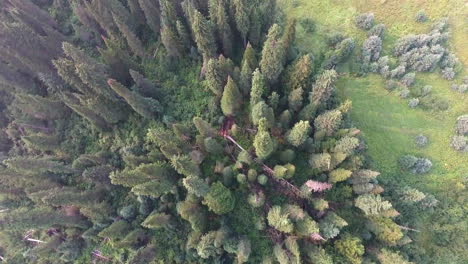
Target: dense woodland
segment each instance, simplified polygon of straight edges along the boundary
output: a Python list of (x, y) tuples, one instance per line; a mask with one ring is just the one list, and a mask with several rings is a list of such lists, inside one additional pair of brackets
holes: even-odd
[[(315, 263), (365, 263), (402, 264), (417, 260), (424, 252), (412, 253), (411, 240), (411, 205), (431, 209), (439, 202), (433, 197), (411, 188), (395, 188), (389, 193), (400, 198), (401, 204), (392, 206), (378, 180), (379, 173), (370, 169), (365, 143), (348, 115), (353, 103), (337, 98), (335, 84), (339, 76), (336, 67), (349, 59), (355, 48), (354, 39), (344, 37), (330, 38), (330, 51), (319, 56), (302, 52), (295, 47), (296, 20), (287, 20), (272, 0), (4, 0), (0, 4), (0, 127), (0, 263), (153, 263)], [(411, 73), (389, 70), (388, 59), (379, 58), (384, 25), (368, 26), (369, 15), (357, 17), (357, 23), (371, 32), (363, 47), (360, 74), (371, 72), (401, 78), (398, 85), (410, 86)], [(425, 173), (433, 164), (423, 157), (406, 156), (401, 159), (401, 167), (414, 173)], [(455, 131), (461, 143), (452, 147), (466, 152), (467, 117), (461, 116)], [(436, 63), (445, 63), (441, 74), (451, 77), (454, 65), (441, 54)], [(411, 60), (405, 52), (396, 52), (399, 62)], [(445, 25), (434, 33), (444, 42)], [(398, 45), (407, 52), (406, 40), (400, 40)], [(410, 69), (421, 72), (419, 64), (413, 63)]]

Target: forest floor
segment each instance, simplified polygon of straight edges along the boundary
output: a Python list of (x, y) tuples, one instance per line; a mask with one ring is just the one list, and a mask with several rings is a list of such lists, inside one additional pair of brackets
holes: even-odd
[[(281, 3), (284, 13), (299, 20), (309, 18), (316, 23), (314, 32), (307, 32), (299, 25), (297, 30), (298, 44), (301, 50), (316, 54), (326, 49), (325, 36), (331, 30), (342, 32), (356, 40), (355, 57), (340, 70), (342, 76), (337, 85), (339, 95), (353, 101), (351, 115), (356, 127), (360, 129), (368, 147), (373, 169), (380, 171), (382, 180), (411, 186), (425, 192), (434, 193), (438, 198), (449, 194), (454, 185), (446, 184), (448, 179), (460, 179), (468, 176), (468, 154), (456, 152), (450, 147), (450, 143), (457, 117), (468, 113), (468, 93), (463, 94), (450, 90), (451, 83), (461, 83), (461, 79), (468, 74), (468, 3), (462, 0), (292, 0), (282, 0)], [(390, 55), (395, 42), (398, 38), (411, 34), (429, 33), (432, 22), (443, 17), (449, 17), (450, 31), (449, 49), (455, 53), (462, 65), (455, 81), (450, 82), (442, 79), (439, 70), (433, 73), (416, 73), (416, 85), (433, 85), (432, 93), (447, 100), (450, 106), (448, 110), (440, 112), (426, 111), (420, 108), (412, 109), (408, 106), (408, 99), (403, 99), (398, 96), (398, 92), (390, 92), (384, 89), (385, 80), (379, 75), (371, 74), (364, 77), (357, 77), (349, 72), (355, 63), (363, 42), (367, 37), (367, 32), (361, 30), (355, 26), (354, 20), (357, 15), (367, 12), (374, 12), (376, 24), (383, 23), (386, 27), (383, 45), (383, 56)], [(398, 158), (406, 154), (430, 158), (434, 165), (430, 173), (422, 175), (417, 175), (401, 172), (397, 162)], [(430, 143), (424, 148), (417, 148), (413, 139), (419, 134), (427, 135)], [(429, 19), (426, 23), (416, 23), (414, 17), (419, 10), (424, 10)], [(430, 230), (430, 222), (421, 224)], [(435, 221), (429, 218), (425, 221)]]

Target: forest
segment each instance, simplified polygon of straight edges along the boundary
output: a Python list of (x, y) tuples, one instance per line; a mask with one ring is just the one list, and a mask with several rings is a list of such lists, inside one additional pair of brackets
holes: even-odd
[[(109, 263), (122, 264), (226, 264), (230, 263), (289, 264), (360, 264), (408, 264), (412, 263), (461, 264), (468, 262), (468, 214), (466, 185), (468, 181), (468, 81), (463, 62), (450, 44), (452, 20), (447, 17), (432, 19), (422, 10), (412, 15), (413, 23), (427, 24), (427, 31), (397, 37), (372, 11), (349, 15), (353, 32), (333, 28), (312, 17), (295, 13), (304, 3), (285, 0), (1, 0), (0, 9), (0, 263), (69, 264)], [(381, 85), (371, 88), (402, 105), (409, 120), (416, 111), (445, 116), (438, 126), (444, 129), (442, 146), (435, 133), (421, 131), (404, 139), (417, 151), (375, 151), (393, 144), (375, 141), (362, 107), (373, 106), (358, 97), (366, 85), (352, 86), (378, 77)], [(437, 192), (418, 183), (434, 173), (444, 176), (441, 167), (444, 163), (456, 172), (445, 180), (448, 191)], [(465, 101), (455, 103), (438, 90), (441, 82), (451, 87), (444, 90)], [(434, 146), (442, 148), (455, 160), (441, 158)], [(419, 81), (425, 73), (437, 81), (433, 83)], [(387, 102), (378, 100), (372, 103), (387, 108)], [(324, 6), (310, 7), (315, 15)]]

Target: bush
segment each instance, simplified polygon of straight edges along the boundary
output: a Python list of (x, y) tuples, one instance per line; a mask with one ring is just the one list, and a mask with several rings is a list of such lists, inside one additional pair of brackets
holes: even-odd
[(413, 85), (415, 81), (415, 73), (408, 73), (406, 74), (405, 74), (401, 80), (401, 82), (404, 86), (409, 87)]
[(400, 97), (403, 98), (407, 98), (409, 96), (410, 92), (410, 90), (409, 90), (405, 88), (406, 89), (403, 89), (400, 93)]
[(374, 14), (372, 13), (365, 13), (356, 17), (355, 22), (357, 27), (364, 30), (368, 30), (371, 29), (374, 24)]
[(468, 135), (468, 115), (464, 115), (457, 118), (456, 130), (456, 133), (460, 135)]
[(380, 57), (380, 53), (382, 49), (382, 41), (380, 37), (376, 36), (371, 36), (365, 40), (363, 44), (362, 51), (362, 57), (363, 63), (368, 63), (377, 61)]
[(409, 101), (408, 105), (410, 108), (414, 108), (418, 106), (419, 104), (419, 99), (417, 98), (413, 98)]
[(342, 33), (338, 32), (331, 32), (333, 33), (328, 33), (326, 36), (326, 41), (328, 45), (333, 47), (337, 45), (342, 42), (345, 38), (345, 37)]
[(316, 29), (316, 22), (309, 18), (299, 19), (299, 25), (303, 28), (306, 33), (311, 33), (315, 31)]
[(418, 147), (425, 147), (428, 143), (428, 138), (425, 136), (421, 134), (415, 137), (415, 142)]
[(410, 171), (415, 174), (423, 174), (428, 172), (432, 167), (432, 162), (429, 160), (425, 158), (418, 158), (414, 156), (410, 155), (405, 155), (400, 158), (398, 162), (399, 162), (400, 166), (402, 169)]
[(457, 136), (453, 136), (451, 142), (451, 147), (456, 150), (459, 151), (468, 152), (468, 141), (466, 137), (465, 136), (455, 135)]
[(418, 11), (415, 17), (415, 21), (421, 23), (427, 22), (428, 18), (423, 10), (419, 10), (421, 11)]
[(392, 91), (398, 87), (398, 83), (396, 81), (392, 80), (387, 80), (389, 81), (386, 81), (385, 85), (385, 89), (389, 91)]
[(384, 35), (386, 28), (384, 24), (378, 24), (374, 26), (373, 26), (368, 33), (368, 36), (376, 36), (382, 39), (384, 36)]
[(431, 96), (423, 96), (425, 97), (421, 97), (420, 100), (419, 104), (423, 109), (439, 111), (444, 111), (448, 109), (450, 107), (449, 106), (448, 102), (444, 99), (439, 97)]
[(406, 67), (404, 65), (400, 65), (394, 69), (390, 72), (390, 77), (393, 78), (399, 79), (400, 78), (406, 73)]
[(442, 70), (442, 77), (447, 80), (453, 80), (455, 77), (455, 73), (453, 69), (453, 68), (448, 67), (443, 69)]
[(421, 90), (421, 96), (425, 96), (430, 94), (432, 90), (432, 86), (428, 85), (425, 85)]

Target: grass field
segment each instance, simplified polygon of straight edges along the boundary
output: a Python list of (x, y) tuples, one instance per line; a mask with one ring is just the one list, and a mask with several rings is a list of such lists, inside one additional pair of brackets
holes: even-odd
[[(390, 93), (384, 89), (384, 81), (379, 75), (370, 75), (364, 78), (351, 76), (345, 73), (338, 83), (339, 94), (353, 101), (352, 119), (362, 131), (368, 145), (374, 168), (380, 171), (384, 179), (394, 179), (425, 191), (437, 192), (446, 191), (443, 182), (447, 179), (459, 178), (468, 176), (468, 154), (458, 153), (449, 147), (454, 125), (457, 117), (468, 112), (468, 94), (461, 94), (450, 90), (450, 82), (442, 79), (438, 73), (417, 73), (417, 84), (429, 84), (433, 86), (433, 93), (448, 100), (451, 108), (443, 112), (432, 112), (419, 109), (411, 109), (407, 106), (408, 100), (398, 98), (396, 92)], [(347, 0), (282, 0), (281, 3), (287, 15), (298, 19), (311, 18), (316, 24), (316, 31), (310, 34), (298, 28), (298, 44), (302, 50), (317, 53), (326, 48), (324, 42), (324, 35), (332, 29), (343, 32), (357, 40), (356, 50), (358, 51), (367, 35), (353, 24), (355, 16), (364, 12), (374, 12), (377, 23), (385, 23), (387, 30), (384, 41), (384, 54), (390, 54), (395, 41), (402, 36), (428, 32), (432, 21), (445, 16), (449, 17), (451, 34), (450, 49), (455, 52), (462, 64), (462, 72), (457, 75), (457, 79), (461, 79), (465, 74), (468, 63), (468, 5), (462, 0), (439, 1), (419, 0)], [(405, 154), (412, 154), (430, 158), (434, 164), (432, 171), (425, 175), (413, 175), (401, 172), (396, 159)], [(420, 133), (428, 136), (430, 143), (426, 148), (419, 149), (415, 146), (414, 137)], [(416, 13), (422, 8), (431, 20), (425, 23), (415, 23), (414, 18)]]

